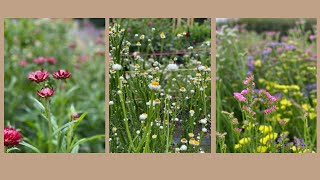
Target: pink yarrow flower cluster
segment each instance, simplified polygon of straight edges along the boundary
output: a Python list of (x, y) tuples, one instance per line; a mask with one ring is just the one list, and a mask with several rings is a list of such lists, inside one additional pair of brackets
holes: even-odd
[(234, 92), (233, 94), (236, 100), (240, 102), (244, 103), (243, 110), (250, 114), (255, 115), (256, 114), (253, 109), (253, 104), (259, 102), (257, 98), (259, 97), (259, 98), (263, 100), (264, 107), (267, 107), (264, 111), (265, 114), (268, 115), (275, 111), (276, 111), (276, 102), (278, 99), (265, 90), (261, 90), (259, 91), (253, 90), (255, 85), (254, 81), (254, 77), (255, 76), (252, 75), (248, 76), (244, 82), (244, 83), (247, 87), (239, 93), (240, 92)]

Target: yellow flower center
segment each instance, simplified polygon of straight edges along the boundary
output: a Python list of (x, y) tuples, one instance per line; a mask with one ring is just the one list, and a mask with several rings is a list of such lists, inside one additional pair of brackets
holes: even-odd
[(159, 86), (159, 82), (155, 81), (154, 82), (153, 80), (152, 85), (157, 86)]

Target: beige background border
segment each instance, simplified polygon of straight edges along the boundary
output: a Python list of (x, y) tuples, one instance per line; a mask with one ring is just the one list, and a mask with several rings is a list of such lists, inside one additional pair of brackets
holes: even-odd
[[(3, 146), (0, 145), (0, 179), (31, 179), (35, 180), (68, 179), (75, 179), (79, 180), (86, 179), (155, 179), (181, 179), (185, 180), (194, 179), (269, 179), (307, 179), (318, 176), (318, 170), (320, 163), (320, 154), (215, 154), (215, 134), (213, 130), (212, 154), (90, 154), (3, 154)], [(214, 21), (216, 17), (304, 17), (316, 18), (320, 17), (320, 3), (316, 0), (304, 0), (299, 2), (289, 1), (270, 0), (266, 1), (250, 0), (215, 0), (181, 1), (166, 0), (154, 1), (142, 0), (112, 1), (92, 0), (88, 2), (59, 0), (48, 2), (39, 0), (17, 1), (12, 0), (7, 2), (1, 1), (0, 10), (0, 110), (0, 144), (3, 144), (3, 120), (4, 116), (3, 109), (4, 85), (3, 32), (3, 18), (10, 17), (95, 17), (100, 18), (123, 17), (207, 17), (212, 19), (212, 97), (212, 131), (215, 127), (215, 59), (215, 26)], [(106, 78), (106, 102), (109, 102), (108, 89), (108, 78)], [(108, 136), (108, 121), (106, 121), (106, 133)], [(106, 77), (108, 77), (108, 66), (106, 66)], [(319, 78), (320, 69), (316, 71)], [(106, 143), (106, 150), (108, 153), (108, 143)], [(320, 23), (317, 24), (318, 30), (320, 30)], [(108, 50), (108, 39), (105, 48)], [(317, 113), (320, 109), (320, 106), (317, 106)], [(316, 83), (319, 91), (320, 84)], [(320, 67), (319, 60), (316, 65)], [(320, 122), (316, 127), (320, 128)], [(107, 108), (106, 117), (109, 113)], [(318, 58), (320, 51), (318, 49)], [(108, 51), (105, 56), (108, 57)], [(318, 95), (318, 103), (320, 98)]]

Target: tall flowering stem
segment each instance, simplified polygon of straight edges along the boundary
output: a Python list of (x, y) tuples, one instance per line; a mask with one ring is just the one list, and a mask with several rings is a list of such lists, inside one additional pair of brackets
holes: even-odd
[(52, 151), (52, 141), (53, 137), (52, 132), (53, 127), (52, 125), (51, 116), (50, 103), (50, 99), (48, 98), (45, 99), (46, 103), (46, 114), (48, 122), (48, 128), (49, 132), (48, 137), (48, 153), (51, 153)]
[(123, 112), (123, 114), (125, 125), (127, 136), (130, 144), (130, 148), (131, 147), (133, 151), (135, 151), (135, 147), (133, 142), (131, 133), (129, 127), (127, 115), (125, 104), (124, 98), (123, 95), (123, 88), (121, 80), (120, 81), (119, 71), (117, 71), (116, 74), (118, 82), (119, 90), (120, 88), (119, 96)]
[[(271, 114), (276, 111), (276, 106), (277, 98), (271, 95), (270, 94), (270, 93), (265, 90), (259, 90), (258, 92), (254, 90), (255, 83), (254, 82), (254, 77), (253, 75), (249, 75), (244, 82), (244, 85), (246, 85), (246, 88), (239, 93), (240, 92), (234, 92), (234, 96), (236, 100), (237, 100), (242, 111), (243, 122), (244, 121), (248, 122), (247, 123), (247, 128), (249, 135), (249, 137), (255, 137), (257, 136), (258, 128), (255, 115), (256, 115), (255, 108), (257, 106), (258, 102), (262, 102), (262, 107), (264, 107), (263, 113), (264, 112), (265, 119), (269, 119), (271, 118)], [(251, 150), (255, 152), (255, 147), (259, 144), (258, 139), (259, 138), (254, 138), (256, 140), (254, 141), (249, 140), (253, 138), (248, 138), (250, 139), (244, 139), (245, 143), (248, 143)], [(274, 130), (274, 121), (270, 121), (272, 122), (272, 127)]]

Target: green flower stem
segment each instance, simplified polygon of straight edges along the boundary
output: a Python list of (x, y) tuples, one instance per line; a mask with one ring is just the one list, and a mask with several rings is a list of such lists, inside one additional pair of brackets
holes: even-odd
[(134, 146), (130, 130), (129, 128), (127, 114), (125, 104), (122, 91), (123, 91), (123, 89), (121, 81), (119, 76), (119, 72), (117, 71), (116, 75), (117, 75), (118, 84), (121, 92), (119, 95), (120, 99), (123, 112), (124, 119), (125, 123), (125, 125), (127, 136), (129, 140), (131, 148), (135, 151), (135, 146)]
[(140, 151), (144, 144), (148, 135), (148, 137), (150, 136), (150, 132), (149, 132), (151, 128), (151, 118), (153, 107), (154, 92), (152, 91), (151, 98), (150, 102), (151, 101), (149, 110), (147, 120), (147, 125), (146, 129), (143, 134), (142, 138), (138, 146), (135, 151), (136, 152), (140, 152)]
[(48, 98), (45, 99), (46, 103), (46, 111), (48, 123), (49, 134), (48, 135), (48, 153), (51, 153), (52, 151), (52, 126), (51, 116), (50, 105), (50, 99)]

